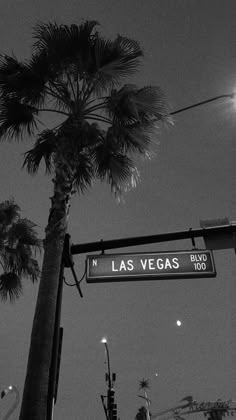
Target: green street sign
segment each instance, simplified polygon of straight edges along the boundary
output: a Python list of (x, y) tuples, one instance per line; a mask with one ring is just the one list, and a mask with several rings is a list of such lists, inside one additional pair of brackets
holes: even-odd
[(170, 279), (215, 277), (216, 273), (214, 263), (212, 252), (208, 250), (193, 250), (189, 251), (179, 251), (155, 253), (112, 254), (91, 255), (87, 256), (87, 283), (109, 282), (122, 281), (153, 280)]

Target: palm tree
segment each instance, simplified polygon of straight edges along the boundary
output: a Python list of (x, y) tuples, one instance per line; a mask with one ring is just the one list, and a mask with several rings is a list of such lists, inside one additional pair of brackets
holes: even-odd
[(139, 381), (139, 390), (144, 390), (145, 393), (147, 390), (148, 389), (150, 389), (149, 382), (149, 380), (148, 379), (144, 379), (143, 377), (143, 379)]
[(5, 302), (8, 298), (12, 302), (19, 298), (22, 292), (22, 277), (28, 277), (33, 282), (35, 282), (39, 275), (39, 269), (37, 260), (33, 256), (36, 251), (41, 247), (41, 242), (38, 238), (37, 234), (35, 230), (36, 225), (28, 219), (20, 217), (20, 208), (12, 199), (0, 203), (0, 265), (2, 270), (2, 274), (0, 274), (0, 299)]
[(150, 389), (149, 382), (149, 380), (143, 378), (140, 382), (139, 380), (139, 390), (143, 390), (144, 394), (144, 397), (141, 397), (145, 399), (146, 405), (146, 419), (149, 420), (150, 420), (150, 411), (149, 409), (151, 402), (148, 397), (147, 392), (148, 389)]
[[(136, 153), (150, 158), (149, 144), (157, 137), (158, 123), (170, 120), (165, 98), (159, 87), (148, 86), (140, 88), (132, 84), (122, 85), (123, 79), (136, 73), (143, 52), (138, 42), (119, 35), (113, 40), (104, 39), (97, 31), (98, 22), (94, 21), (85, 21), (79, 25), (59, 25), (55, 23), (38, 23), (34, 29), (34, 41), (31, 58), (24, 62), (19, 61), (14, 57), (2, 54), (0, 62), (0, 138), (21, 138), (25, 136), (32, 136), (36, 138), (33, 148), (26, 153), (23, 165), (32, 174), (36, 173), (41, 162), (45, 162), (46, 172), (52, 175), (54, 189), (48, 221), (45, 232), (43, 266), (31, 338), (31, 342), (20, 419), (24, 420), (45, 419), (48, 385), (49, 368), (51, 359), (52, 342), (59, 274), (72, 194), (76, 192), (83, 193), (91, 186), (94, 178), (108, 182), (114, 194), (119, 194), (123, 186), (130, 185), (134, 186), (138, 178), (138, 172), (133, 162), (133, 158)], [(55, 116), (49, 128), (45, 128), (44, 114)]]

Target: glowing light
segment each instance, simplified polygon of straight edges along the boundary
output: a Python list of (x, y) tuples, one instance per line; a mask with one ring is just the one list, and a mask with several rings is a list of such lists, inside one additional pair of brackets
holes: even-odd
[(235, 92), (232, 96), (234, 109), (236, 109), (236, 95)]
[(106, 342), (107, 344), (107, 339), (108, 338), (104, 337), (101, 339), (101, 343), (105, 344)]
[(10, 390), (14, 389), (13, 388), (11, 385), (7, 388)]
[(176, 321), (177, 326), (181, 326), (182, 324), (183, 323), (179, 320)]

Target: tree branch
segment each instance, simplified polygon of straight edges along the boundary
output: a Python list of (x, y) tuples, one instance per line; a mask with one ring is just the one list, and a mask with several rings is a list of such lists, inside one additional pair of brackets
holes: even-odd
[(4, 266), (1, 260), (0, 259), (0, 264), (2, 267), (3, 271), (5, 271)]
[(74, 88), (73, 84), (70, 77), (69, 73), (66, 73), (68, 81), (69, 84), (73, 95), (75, 102), (77, 99), (77, 98)]
[(52, 112), (68, 116), (71, 114), (58, 110), (56, 110), (44, 108), (39, 108), (35, 110), (38, 110), (36, 111), (43, 112)]
[(53, 90), (48, 87), (48, 88), (45, 89), (46, 93), (47, 93), (52, 96), (52, 97), (57, 99), (60, 100), (64, 101), (64, 100), (60, 95), (56, 94)]
[(53, 90), (51, 92), (53, 92), (53, 94), (51, 93), (51, 95), (59, 100), (60, 100), (64, 103), (70, 108), (71, 105), (69, 101), (69, 103), (64, 99), (66, 98), (62, 96), (61, 97), (60, 92), (58, 88), (55, 84), (52, 83), (52, 85), (56, 91), (59, 92), (59, 96), (57, 92), (57, 94), (56, 96)]
[(106, 107), (105, 106), (104, 101), (102, 104), (98, 104), (93, 106), (89, 108), (85, 108), (85, 111), (86, 113), (89, 112), (96, 110), (102, 109)]
[(96, 114), (90, 114), (87, 116), (84, 117), (88, 120), (91, 119), (91, 120), (95, 120), (103, 122), (110, 124), (112, 124), (112, 121), (107, 118), (100, 116), (102, 115)]

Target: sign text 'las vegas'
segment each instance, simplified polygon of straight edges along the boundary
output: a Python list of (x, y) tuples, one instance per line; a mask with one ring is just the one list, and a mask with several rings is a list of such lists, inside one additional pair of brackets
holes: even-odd
[(216, 274), (212, 253), (208, 250), (194, 250), (190, 251), (182, 251), (154, 253), (113, 254), (104, 254), (87, 256), (87, 282), (92, 283), (112, 281), (150, 280), (167, 279), (203, 277), (214, 277)]

